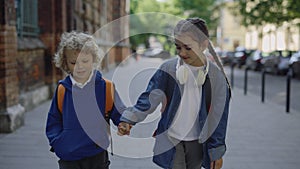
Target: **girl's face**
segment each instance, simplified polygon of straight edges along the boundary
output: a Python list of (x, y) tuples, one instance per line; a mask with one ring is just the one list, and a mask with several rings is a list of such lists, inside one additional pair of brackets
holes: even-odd
[(79, 51), (81, 50), (65, 49), (65, 51), (64, 51), (66, 59), (67, 65), (73, 77), (77, 82), (84, 83), (87, 81), (90, 75), (93, 70), (93, 57), (91, 53), (81, 52)]
[[(175, 42), (176, 50), (181, 59), (187, 64), (194, 66), (200, 66), (204, 65), (205, 58), (202, 52), (204, 48), (200, 45), (204, 45), (202, 44), (193, 39), (189, 33), (185, 33), (175, 36)], [(198, 58), (201, 57), (202, 57), (202, 59)]]

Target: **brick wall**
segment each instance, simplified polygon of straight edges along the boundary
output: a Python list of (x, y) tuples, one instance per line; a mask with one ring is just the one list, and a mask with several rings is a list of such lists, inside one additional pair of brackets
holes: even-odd
[(0, 34), (0, 132), (11, 132), (22, 125), (23, 125), (24, 121), (24, 109), (19, 103), (19, 80), (17, 77), (17, 64), (16, 60), (17, 56), (17, 36), (15, 22), (14, 0), (0, 0)]
[(1, 84), (0, 91), (0, 112), (7, 111), (5, 109), (18, 103), (19, 92), (18, 85), (17, 72), (16, 68), (17, 66), (16, 62), (17, 52), (17, 39), (15, 23), (13, 19), (15, 17), (14, 4), (14, 0), (6, 0), (8, 1), (1, 0), (0, 3), (0, 32), (0, 86)]
[(1, 110), (3, 110), (8, 107), (14, 105), (18, 103), (19, 90), (18, 86), (19, 82), (17, 76), (17, 71), (16, 67), (17, 67), (16, 61), (17, 53), (16, 30), (14, 26), (2, 25), (0, 27), (0, 40), (1, 38), (0, 47), (0, 74), (1, 92), (0, 96), (1, 106)]
[[(10, 132), (14, 130), (19, 126), (23, 124), (24, 119), (23, 115), (25, 106), (29, 110), (27, 106), (35, 106), (39, 104), (39, 100), (47, 99), (50, 91), (50, 96), (53, 92), (58, 80), (62, 78), (62, 72), (54, 66), (52, 61), (58, 45), (62, 33), (71, 30), (86, 31), (93, 33), (108, 23), (126, 14), (125, 9), (125, 0), (103, 0), (99, 1), (85, 0), (64, 1), (50, 0), (38, 0), (38, 13), (40, 33), (38, 37), (30, 37), (18, 38), (16, 30), (16, 19), (15, 0), (0, 0), (0, 132)], [(114, 67), (116, 63), (120, 63), (129, 53), (129, 47), (128, 40), (122, 41), (122, 45), (117, 45), (111, 49), (113, 44), (114, 39), (118, 39), (126, 28), (128, 23), (123, 25), (96, 35), (103, 42), (100, 47), (105, 50), (112, 49), (108, 53), (102, 64), (105, 68)], [(111, 36), (116, 34), (116, 37)]]
[(44, 58), (44, 49), (27, 49), (23, 50), (19, 50), (18, 52), (17, 63), (18, 64), (17, 69), (17, 76), (20, 82), (19, 83), (19, 89), (21, 93), (27, 92), (33, 90), (34, 90), (45, 85), (45, 74), (44, 69), (45, 71)]
[(72, 29), (74, 23), (74, 19), (66, 19), (71, 17), (72, 12), (67, 11), (67, 9), (72, 7), (75, 5), (67, 2), (69, 1), (44, 0), (39, 0), (39, 21), (40, 35), (39, 37), (45, 46), (44, 57), (44, 65), (45, 63), (44, 73), (45, 77), (44, 78), (46, 84), (50, 86), (50, 98), (54, 92), (58, 80), (64, 78), (62, 73), (53, 63), (53, 59), (55, 51), (56, 52), (58, 44), (59, 43), (61, 34), (69, 29)]

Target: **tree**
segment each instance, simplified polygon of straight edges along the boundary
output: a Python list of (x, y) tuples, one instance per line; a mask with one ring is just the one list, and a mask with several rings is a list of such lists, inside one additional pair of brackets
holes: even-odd
[(146, 46), (148, 46), (147, 41), (151, 33), (146, 33), (140, 34), (140, 32), (150, 32), (158, 26), (159, 22), (159, 18), (147, 18), (143, 15), (139, 15), (139, 13), (150, 12), (159, 12), (161, 11), (161, 7), (159, 3), (159, 2), (151, 0), (145, 0), (141, 1), (137, 0), (131, 0), (130, 5), (130, 14), (137, 14), (130, 17), (130, 40), (131, 46), (133, 50), (136, 50), (136, 47), (140, 44), (146, 44)]
[(218, 22), (218, 8), (221, 6), (217, 5), (217, 0), (175, 0), (176, 7), (180, 8), (182, 13), (186, 15), (186, 17), (199, 17), (207, 21), (208, 26), (211, 30), (215, 30), (217, 26)]
[[(298, 0), (249, 0), (251, 1), (243, 0), (234, 0), (237, 2), (234, 8), (233, 13), (241, 15), (241, 24), (246, 27), (251, 26), (255, 26), (258, 28), (266, 24), (274, 24), (277, 28), (282, 25), (286, 22), (291, 26), (293, 25), (298, 26), (300, 31), (300, 1)], [(290, 36), (290, 30), (288, 26), (287, 32), (287, 36)], [(260, 32), (260, 37), (262, 36), (262, 32)], [(289, 44), (289, 40), (285, 43)], [(259, 30), (262, 31), (262, 29)]]
[(268, 23), (277, 25), (278, 26), (282, 25), (285, 22), (289, 22), (296, 19), (300, 17), (300, 11), (299, 7), (300, 5), (300, 1), (298, 0), (253, 0), (249, 1), (245, 0), (236, 0), (236, 4), (235, 9), (233, 12), (237, 14), (241, 14), (242, 20), (241, 19), (241, 24), (247, 27), (247, 26), (252, 25), (260, 26)]
[[(130, 0), (130, 10), (131, 14), (138, 14), (144, 12), (161, 12), (166, 13), (177, 16), (182, 18), (195, 17), (199, 17), (204, 19), (207, 23), (210, 30), (215, 30), (210, 32), (210, 34), (213, 38), (215, 36), (215, 32), (218, 22), (218, 15), (217, 11), (218, 7), (216, 4), (216, 0), (168, 0), (161, 2), (154, 0), (145, 0), (141, 1), (135, 0)], [(166, 23), (162, 23), (161, 20), (163, 20), (162, 16), (158, 15), (153, 18), (149, 19), (150, 18), (140, 17), (131, 19), (130, 24), (133, 25), (139, 25), (139, 27), (131, 26), (130, 30), (133, 36), (135, 33), (141, 31), (137, 29), (152, 30), (157, 28), (157, 27), (166, 29), (166, 31), (170, 31), (170, 26)], [(134, 50), (138, 44), (143, 43), (147, 44), (147, 41), (145, 41), (151, 34), (149, 34), (143, 34), (130, 37), (130, 41)], [(170, 49), (169, 37), (165, 36), (160, 36), (160, 39), (164, 42), (165, 48)]]

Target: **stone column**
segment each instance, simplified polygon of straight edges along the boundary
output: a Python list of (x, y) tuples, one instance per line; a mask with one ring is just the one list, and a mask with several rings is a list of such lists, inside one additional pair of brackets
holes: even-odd
[(24, 124), (24, 117), (25, 109), (19, 103), (19, 83), (17, 75), (17, 64), (16, 60), (17, 56), (17, 37), (15, 15), (16, 17), (14, 2), (14, 0), (0, 0), (0, 11), (4, 11), (0, 13), (0, 132), (8, 133), (13, 131)]

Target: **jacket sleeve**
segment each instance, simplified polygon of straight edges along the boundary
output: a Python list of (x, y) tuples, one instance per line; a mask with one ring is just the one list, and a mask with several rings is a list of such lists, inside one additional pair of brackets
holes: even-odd
[(114, 89), (114, 101), (113, 108), (112, 108), (110, 117), (115, 125), (118, 125), (120, 122), (121, 114), (126, 108), (116, 89)]
[(48, 114), (46, 125), (46, 135), (49, 141), (51, 147), (53, 145), (55, 141), (58, 137), (62, 131), (63, 129), (62, 115), (61, 114), (58, 109), (57, 98), (57, 88), (56, 91), (52, 99), (52, 101)]
[(220, 121), (217, 127), (211, 136), (208, 140), (207, 144), (208, 152), (209, 157), (210, 161), (214, 161), (221, 158), (225, 153), (226, 151), (225, 136), (226, 138), (227, 122), (228, 120), (229, 106), (230, 99), (231, 95), (230, 90), (229, 88), (226, 92), (226, 99), (223, 113)]
[(122, 115), (121, 120), (131, 124), (135, 124), (144, 120), (147, 116), (148, 115), (155, 111), (158, 105), (163, 101), (165, 97), (165, 93), (164, 92), (167, 85), (167, 72), (163, 70), (160, 67), (151, 78), (148, 84), (146, 91), (141, 94), (138, 99), (136, 103), (133, 107), (129, 107), (124, 111)]

